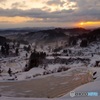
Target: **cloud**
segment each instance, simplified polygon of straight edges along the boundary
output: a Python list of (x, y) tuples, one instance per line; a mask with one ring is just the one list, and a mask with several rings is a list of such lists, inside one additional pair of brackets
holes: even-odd
[(47, 6), (45, 6), (51, 9), (51, 11), (57, 11), (60, 10), (58, 11), (65, 9), (66, 10), (73, 9), (77, 9), (77, 6), (75, 2), (71, 2), (67, 0), (66, 1), (64, 0), (50, 0), (47, 2), (46, 3)]
[(41, 9), (37, 9), (33, 8), (35, 9), (24, 10), (16, 9), (0, 9), (0, 16), (14, 17), (17, 16), (25, 17), (36, 18), (41, 18), (47, 21), (47, 19), (49, 19), (48, 21), (52, 20), (50, 21), (66, 22), (64, 21), (68, 22), (73, 21), (73, 22), (83, 20), (99, 20), (100, 18), (99, 14), (99, 10), (98, 9), (94, 9), (80, 10), (75, 10), (69, 9), (71, 10), (65, 10), (50, 12), (45, 11)]
[(77, 4), (77, 6), (81, 9), (79, 10), (86, 9), (92, 9), (97, 8), (95, 9), (100, 9), (100, 1), (98, 0), (67, 0), (69, 1), (78, 3)]
[(50, 0), (45, 4), (50, 5), (61, 5), (65, 2), (62, 2), (59, 0)]
[(8, 0), (0, 0), (0, 4), (4, 6), (5, 6), (5, 2)]
[(7, 23), (11, 23), (15, 24), (20, 23), (31, 21), (35, 20), (33, 18), (25, 17), (21, 17), (17, 16), (12, 18), (13, 17), (6, 17), (2, 16), (4, 17), (0, 17), (0, 22)]
[(23, 8), (27, 7), (25, 1), (21, 2), (22, 3), (18, 2), (12, 3), (11, 7), (12, 5), (12, 8), (17, 8), (15, 9), (19, 8)]
[(36, 8), (27, 10), (13, 9), (0, 9), (0, 16), (6, 16), (11, 17), (20, 16), (25, 17), (23, 16), (29, 17), (42, 18), (56, 18), (67, 17), (65, 16), (73, 12), (73, 10), (64, 10), (60, 11), (50, 12), (44, 11), (40, 9), (34, 9)]
[(8, 0), (0, 0), (0, 3), (7, 1)]
[[(7, 17), (14, 18), (17, 16), (21, 17), (22, 18), (29, 18), (33, 20), (23, 20), (24, 23), (24, 21), (29, 23), (29, 22), (31, 23), (35, 21), (40, 22), (38, 21), (45, 23), (69, 23), (83, 21), (99, 21), (100, 19), (100, 4), (99, 0), (44, 0), (45, 1), (41, 0), (38, 0), (38, 4), (40, 2), (42, 2), (45, 3), (43, 7), (42, 5), (40, 8), (33, 7), (26, 9), (23, 10), (22, 8), (26, 7), (26, 3), (28, 3), (24, 1), (26, 0), (23, 0), (23, 2), (19, 2), (19, 1), (12, 3), (11, 8), (9, 9), (5, 9), (1, 7), (0, 10), (0, 16), (5, 17), (3, 16)], [(32, 2), (36, 2), (37, 0), (31, 0), (29, 1), (33, 4)], [(28, 4), (27, 5), (28, 7)]]

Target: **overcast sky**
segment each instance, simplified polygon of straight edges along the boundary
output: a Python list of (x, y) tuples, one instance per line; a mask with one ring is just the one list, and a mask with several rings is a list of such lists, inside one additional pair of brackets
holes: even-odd
[(0, 0), (0, 28), (5, 28), (22, 27), (53, 27), (51, 26), (60, 27), (99, 27), (100, 25), (100, 0)]

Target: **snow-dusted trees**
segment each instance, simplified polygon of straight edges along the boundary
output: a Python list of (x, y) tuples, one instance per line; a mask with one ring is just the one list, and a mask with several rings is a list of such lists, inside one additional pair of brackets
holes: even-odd
[(12, 76), (12, 72), (10, 67), (8, 70), (9, 77), (10, 76)]
[(80, 46), (81, 47), (87, 47), (88, 43), (86, 39), (85, 39), (81, 41)]
[(72, 36), (71, 38), (70, 36), (68, 43), (69, 41), (69, 46), (75, 46), (77, 43), (78, 38), (76, 36)]
[(45, 60), (46, 54), (45, 52), (36, 52), (34, 49), (34, 52), (30, 55), (29, 62), (28, 66), (26, 68), (25, 66), (25, 71), (27, 71), (34, 67), (38, 67), (41, 63), (42, 65), (44, 58)]
[(16, 56), (20, 55), (19, 54), (19, 49), (17, 47), (15, 51)]
[(6, 55), (5, 56), (9, 55), (9, 44), (5, 43), (6, 44), (2, 45), (1, 50), (2, 55)]
[(31, 46), (29, 44), (28, 47), (26, 46), (25, 45), (23, 49), (28, 52), (31, 51)]
[(5, 51), (6, 55), (9, 55), (9, 48), (10, 50), (9, 44), (5, 43), (5, 49), (6, 53)]
[(1, 48), (1, 52), (4, 56), (5, 52), (5, 49), (3, 45)]

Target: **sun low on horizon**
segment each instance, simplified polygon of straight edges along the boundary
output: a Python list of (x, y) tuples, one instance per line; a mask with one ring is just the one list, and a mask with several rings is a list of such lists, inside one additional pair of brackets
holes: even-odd
[(83, 22), (79, 22), (75, 25), (78, 27), (87, 28), (91, 27), (89, 28), (98, 27), (100, 26), (100, 21), (85, 21)]
[(80, 25), (83, 26), (84, 24), (84, 22), (80, 22)]
[[(100, 25), (100, 13), (99, 15), (100, 8), (100, 4), (99, 0), (94, 0), (90, 2), (90, 0), (86, 0), (82, 1), (77, 0), (73, 1), (75, 0), (0, 0), (0, 28), (18, 27), (46, 27), (44, 26), (53, 27), (51, 26), (58, 27), (99, 27)], [(82, 19), (85, 21), (80, 21)], [(86, 3), (85, 4), (85, 5), (82, 4)], [(91, 6), (91, 7), (89, 6), (90, 4)]]

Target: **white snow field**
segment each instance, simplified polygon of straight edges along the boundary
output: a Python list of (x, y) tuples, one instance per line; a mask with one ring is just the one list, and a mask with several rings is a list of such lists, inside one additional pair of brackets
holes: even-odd
[(61, 97), (57, 98), (50, 98), (52, 99), (46, 98), (34, 98), (30, 97), (32, 98), (25, 97), (27, 98), (21, 97), (6, 97), (2, 96), (1, 95), (0, 100), (100, 100), (100, 69), (98, 68), (93, 68), (93, 70), (96, 70), (98, 74), (98, 76), (96, 80), (92, 82), (90, 82), (84, 85), (82, 85), (71, 91), (74, 91), (76, 93), (82, 93), (93, 92), (97, 92), (98, 94), (98, 96), (81, 96), (83, 95), (79, 96), (70, 97), (72, 96), (70, 96), (70, 92)]
[[(49, 64), (45, 70), (42, 65), (37, 68), (33, 68), (25, 73), (23, 70), (25, 66), (25, 65), (28, 61), (25, 57), (26, 51), (20, 50), (20, 56), (16, 57), (10, 57), (6, 58), (2, 57), (0, 59), (0, 64), (1, 70), (4, 72), (0, 73), (0, 100), (100, 100), (100, 69), (100, 65), (96, 66), (95, 67), (96, 61), (100, 61), (100, 43), (94, 43), (85, 48), (80, 48), (78, 47), (79, 46), (67, 48), (71, 50), (72, 50), (72, 54), (69, 54), (69, 56), (65, 56), (61, 51), (62, 56), (59, 56), (59, 58), (64, 59), (83, 59), (87, 59), (91, 60), (88, 62), (76, 61), (74, 63), (74, 61), (68, 64), (63, 64), (59, 63), (53, 64), (54, 63)], [(80, 96), (70, 97), (70, 91), (81, 92), (98, 92), (99, 94), (97, 97), (84, 96)], [(60, 67), (64, 67), (63, 66), (66, 68), (70, 68), (66, 71), (63, 71), (58, 73), (56, 70)], [(55, 58), (54, 57), (50, 55), (53, 53), (51, 51), (50, 53), (46, 51), (48, 54), (47, 59), (51, 60)], [(13, 73), (15, 73), (11, 78), (7, 72), (9, 68), (11, 68)], [(44, 75), (44, 72), (47, 71), (50, 73), (48, 75)], [(93, 72), (97, 72), (95, 76), (92, 76)], [(50, 72), (54, 71), (54, 73), (52, 73)], [(93, 78), (96, 78), (94, 81)], [(29, 53), (28, 58), (30, 55)], [(93, 56), (90, 55), (94, 54), (93, 55)]]

